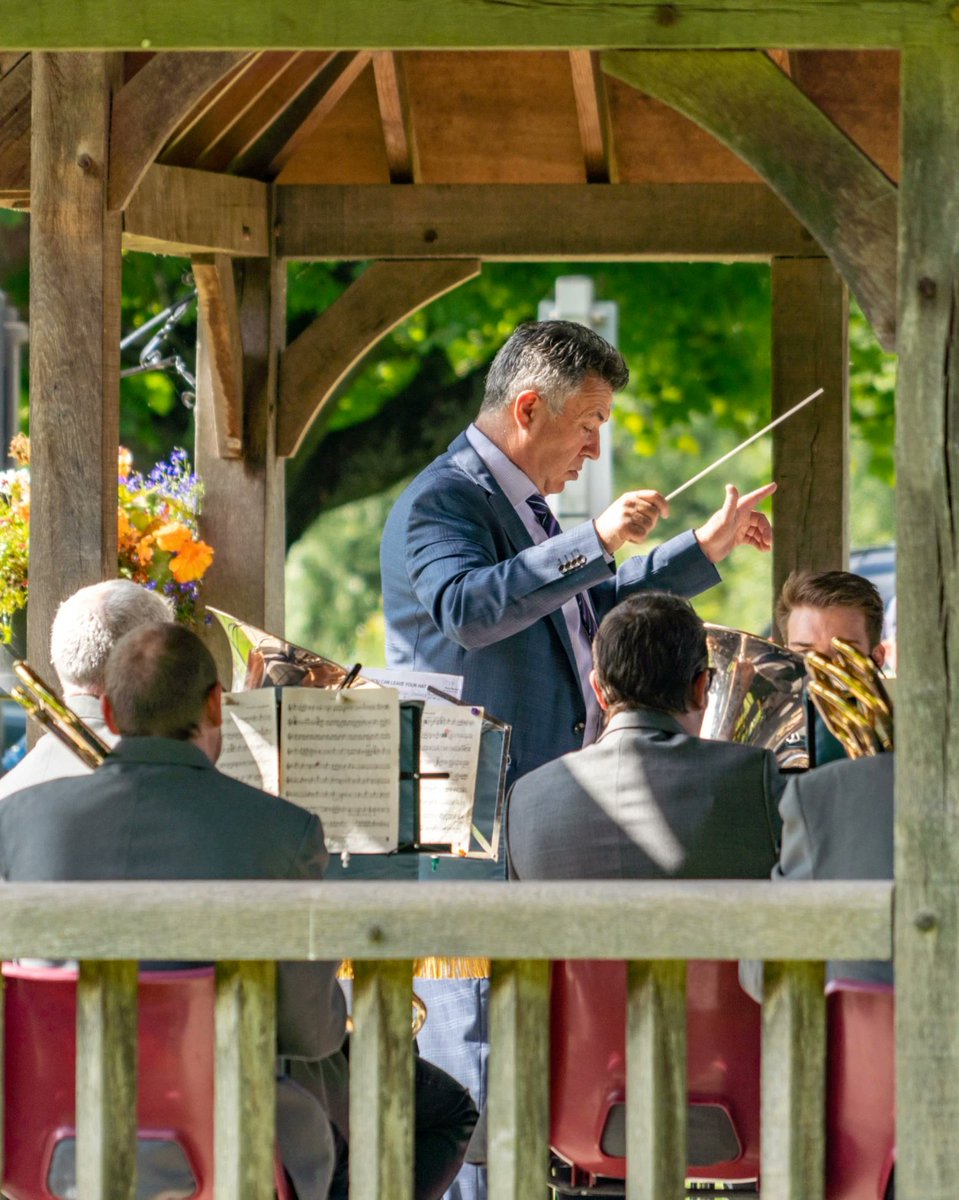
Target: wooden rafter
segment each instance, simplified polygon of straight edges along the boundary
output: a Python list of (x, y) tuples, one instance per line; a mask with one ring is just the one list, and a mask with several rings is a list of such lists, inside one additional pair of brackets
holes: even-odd
[(369, 54), (338, 52), (328, 56), (292, 100), (230, 164), (231, 172), (259, 177), (274, 177), (311, 132), (333, 109), (369, 60)]
[(236, 144), (244, 146), (249, 128), (259, 133), (274, 110), (274, 95), (295, 91), (297, 75), (304, 53), (267, 52), (263, 54), (258, 63), (230, 92), (231, 104), (228, 111), (220, 111), (215, 128), (208, 130), (208, 142), (197, 156), (193, 165), (212, 171), (225, 170), (234, 156)]
[(817, 254), (816, 243), (767, 187), (756, 184), (710, 185), (417, 185), (414, 189), (368, 185), (290, 185), (277, 188), (278, 253), (294, 259), (475, 258), (492, 261), (559, 260), (603, 261), (607, 260), (750, 259)]
[(761, 51), (713, 52), (703, 51), (614, 52), (603, 56), (604, 70), (642, 91), (664, 101), (705, 128), (758, 172), (818, 240), (858, 299), (884, 348), (892, 348), (895, 340), (897, 199), (895, 184)]
[(84, 4), (65, 5), (62, 0), (36, 0), (32, 3), (8, 6), (0, 32), (3, 47), (49, 49), (132, 49), (146, 44), (154, 49), (186, 49), (294, 47), (353, 50), (357, 49), (630, 48), (634, 47), (747, 48), (762, 46), (801, 48), (893, 48), (912, 45), (959, 44), (959, 29), (949, 0), (874, 0), (866, 9), (861, 0), (739, 0), (734, 4), (709, 0), (624, 0), (617, 4), (567, 3), (544, 6), (534, 0), (506, 4), (490, 0), (420, 0), (414, 5), (394, 1), (372, 4), (367, 0), (340, 0), (336, 4), (285, 0), (240, 0), (227, 8), (210, 0), (167, 0), (161, 5), (117, 4), (116, 0), (85, 0)]
[(211, 375), (211, 394), (216, 441), (220, 458), (240, 458), (243, 450), (243, 353), (232, 259), (223, 254), (192, 257), (192, 270), (198, 293), (198, 308)]
[(112, 211), (124, 208), (145, 173), (177, 125), (211, 88), (247, 57), (245, 52), (230, 52), (158, 54), (122, 87), (113, 102), (111, 122), (108, 202)]
[(373, 65), (376, 88), (391, 183), (417, 183), (420, 174), (417, 149), (404, 66), (401, 55), (389, 51), (373, 53)]
[(598, 53), (586, 50), (569, 51), (571, 73), (584, 158), (587, 183), (615, 183), (618, 179), (605, 79), (600, 68)]
[(31, 63), (29, 56), (20, 59), (0, 78), (0, 188), (10, 205), (16, 201), (29, 201), (31, 117)]
[(188, 165), (206, 143), (207, 131), (211, 122), (215, 122), (217, 113), (222, 113), (229, 104), (227, 97), (234, 84), (254, 68), (262, 56), (262, 51), (250, 54), (238, 65), (209, 90), (202, 103), (196, 105), (172, 133), (163, 151), (162, 161), (177, 165)]
[(363, 356), (400, 322), (426, 304), (479, 274), (482, 265), (477, 261), (383, 262), (374, 263), (281, 354), (277, 438), (277, 454), (288, 457), (294, 455), (309, 429), (341, 381)]

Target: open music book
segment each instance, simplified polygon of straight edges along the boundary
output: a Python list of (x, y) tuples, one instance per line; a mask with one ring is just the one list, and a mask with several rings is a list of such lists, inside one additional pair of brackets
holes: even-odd
[[(434, 698), (428, 687), (432, 677), (382, 671), (395, 686), (383, 686), (364, 676), (346, 690), (330, 690), (347, 675), (341, 665), (213, 610), (230, 638), (234, 654), (234, 690), (224, 696), (223, 748), (218, 765), (226, 774), (286, 798), (320, 816), (329, 849), (354, 854), (387, 853), (400, 849), (425, 849), (457, 855), (496, 856), (510, 728), (486, 715), (481, 707)], [(461, 680), (445, 676), (440, 682), (455, 692)], [(428, 698), (403, 700), (401, 694)]]
[[(321, 819), (330, 850), (362, 854), (391, 852), (399, 847), (401, 766), (400, 703), (395, 688), (374, 688), (340, 692), (286, 687), (225, 694), (224, 703), (223, 749), (217, 766), (228, 775), (283, 797), (317, 814)], [(483, 718), (482, 710), (439, 703), (410, 702), (419, 712), (419, 789), (419, 843), (448, 846), (453, 854), (468, 852)]]

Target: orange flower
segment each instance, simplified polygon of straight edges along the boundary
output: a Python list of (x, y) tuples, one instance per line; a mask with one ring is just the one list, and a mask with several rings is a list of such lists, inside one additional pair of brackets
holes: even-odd
[(156, 544), (163, 550), (177, 554), (185, 544), (193, 541), (192, 535), (189, 529), (180, 522), (171, 522), (158, 529), (155, 534)]
[(189, 540), (181, 544), (177, 552), (170, 562), (170, 570), (175, 580), (180, 583), (184, 583), (201, 579), (212, 562), (213, 558), (213, 549), (206, 542)]

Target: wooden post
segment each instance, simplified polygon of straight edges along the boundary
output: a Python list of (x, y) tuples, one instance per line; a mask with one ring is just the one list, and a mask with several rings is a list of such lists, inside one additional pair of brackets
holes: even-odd
[(549, 1105), (549, 962), (501, 960), (494, 962), (490, 994), (490, 1038), (488, 1148), (489, 1193), (491, 1200), (509, 1200), (543, 1195), (547, 1192)]
[(627, 1044), (627, 1200), (672, 1200), (683, 1195), (687, 1150), (686, 962), (669, 960), (661, 962), (633, 962), (628, 965)]
[(271, 962), (218, 962), (216, 970), (215, 1200), (272, 1200), (274, 1193), (276, 1011), (275, 963)]
[(825, 1061), (826, 1049), (824, 965), (816, 962), (766, 962), (764, 977), (762, 1072), (761, 1173), (763, 1194), (775, 1200), (822, 1200), (824, 1187), (825, 1137)]
[(77, 1191), (86, 1200), (134, 1200), (136, 1189), (137, 962), (81, 961), (77, 992), (76, 1104), (77, 1117)]
[(285, 265), (272, 260), (246, 259), (235, 263), (236, 290), (243, 355), (243, 445), (241, 458), (219, 458), (212, 373), (203, 322), (198, 322), (196, 467), (206, 489), (201, 527), (203, 537), (214, 547), (216, 555), (204, 588), (207, 602), (273, 632), (282, 633), (284, 620), (285, 503), (283, 462), (277, 460), (275, 448), (277, 365), (285, 334)]
[(825, 394), (773, 431), (773, 477), (779, 486), (773, 498), (774, 547), (773, 552), (773, 602), (789, 572), (795, 569), (821, 570), (846, 568), (848, 561), (848, 423), (848, 290), (827, 258), (809, 259), (774, 259), (772, 263), (772, 416), (779, 415), (821, 386)]
[(350, 1056), (350, 1200), (410, 1200), (413, 1195), (413, 1073), (411, 1025), (412, 970), (410, 961), (386, 962), (357, 961), (354, 966), (353, 1005), (354, 1026)]
[(959, 856), (959, 514), (957, 435), (959, 404), (959, 182), (953, 152), (959, 141), (959, 47), (939, 45), (904, 51), (902, 67), (902, 176), (900, 188), (899, 381), (897, 400), (897, 565), (899, 668), (897, 697), (895, 954), (897, 999), (897, 1135), (896, 1193), (900, 1200), (938, 1200), (954, 1194), (959, 1172), (959, 1142), (954, 1133), (959, 1104)]
[(30, 661), (49, 678), (49, 635), (58, 603), (82, 586), (117, 575), (117, 477), (120, 311), (121, 215), (107, 212), (109, 121), (112, 97), (120, 78), (120, 54), (35, 53), (32, 57), (30, 380), (32, 477), (28, 641)]

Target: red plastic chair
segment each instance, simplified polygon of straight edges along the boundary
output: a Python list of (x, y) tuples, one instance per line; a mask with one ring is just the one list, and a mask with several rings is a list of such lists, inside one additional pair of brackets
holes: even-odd
[[(211, 968), (140, 973), (139, 990), (137, 1200), (162, 1195), (167, 1200), (213, 1200), (214, 973)], [(4, 1080), (5, 1109), (3, 1194), (13, 1200), (61, 1200), (75, 1192), (76, 971), (66, 968), (35, 968), (5, 963)], [(277, 1163), (277, 1189), (281, 1200), (288, 1200), (289, 1192), (282, 1169)]]
[[(625, 1044), (626, 970), (622, 961), (560, 961), (553, 965), (551, 1004), (551, 1147), (571, 1168), (569, 1186), (591, 1187), (600, 1179), (625, 1179)], [(687, 981), (687, 1022), (689, 1178), (745, 1184), (759, 1177), (761, 1009), (740, 989), (736, 962), (707, 961), (689, 963)]]
[(826, 1195), (829, 1200), (884, 1200), (895, 1163), (895, 1013), (894, 990), (888, 986), (841, 980), (827, 984), (828, 1053), (827, 1066), (827, 1164)]

